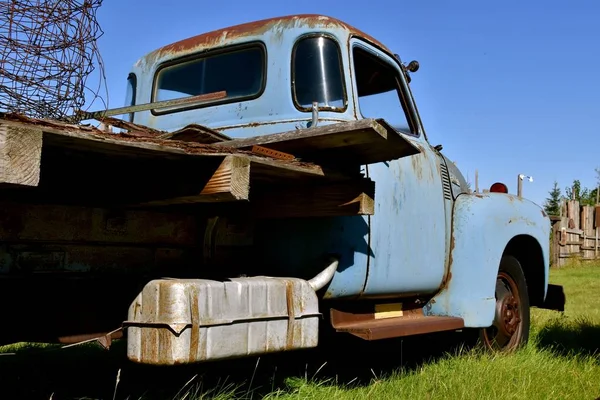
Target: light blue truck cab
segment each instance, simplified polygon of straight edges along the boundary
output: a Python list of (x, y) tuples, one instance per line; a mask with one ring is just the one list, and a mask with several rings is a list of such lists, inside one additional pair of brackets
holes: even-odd
[(205, 95), (201, 102), (131, 113), (130, 122), (171, 132), (192, 124), (203, 125), (234, 139), (269, 134), (368, 118), (383, 118), (420, 151), (415, 155), (361, 167), (363, 173), (376, 182), (375, 213), (371, 216), (289, 219), (275, 223), (253, 224), (253, 247), (262, 267), (256, 274), (308, 280), (316, 274), (323, 283), (316, 286), (320, 310), (334, 331), (350, 333), (368, 340), (475, 327), (484, 343), (492, 348), (513, 349), (528, 341), (530, 306), (562, 310), (565, 302), (561, 287), (548, 284), (550, 219), (537, 204), (509, 193), (503, 184), (486, 193), (472, 193), (458, 167), (443, 154), (441, 146), (429, 144), (409, 83), (419, 63), (403, 63), (399, 56), (372, 37), (337, 19), (316, 15), (299, 15), (270, 19), (226, 28), (173, 43), (151, 52), (135, 63), (128, 78), (128, 106)]

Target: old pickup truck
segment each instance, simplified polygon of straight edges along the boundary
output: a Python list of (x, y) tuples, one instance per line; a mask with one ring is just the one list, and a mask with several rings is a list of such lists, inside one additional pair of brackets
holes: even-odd
[[(207, 33), (164, 46), (138, 59), (128, 76), (126, 107), (89, 115), (130, 133), (89, 132), (62, 122), (27, 121), (7, 115), (0, 123), (0, 143), (29, 138), (39, 146), (39, 177), (25, 183), (30, 174), (0, 173), (0, 179), (15, 188), (3, 192), (5, 205), (0, 213), (0, 267), (8, 293), (38, 297), (39, 308), (61, 297), (62, 304), (39, 312), (35, 325), (15, 312), (11, 324), (29, 333), (44, 325), (63, 343), (97, 336), (104, 345), (116, 335), (107, 324), (120, 318), (117, 328), (127, 340), (128, 359), (145, 364), (174, 365), (317, 347), (321, 334), (349, 335), (375, 340), (436, 332), (464, 330), (477, 333), (482, 344), (493, 350), (512, 351), (528, 341), (531, 307), (564, 310), (565, 298), (561, 287), (549, 284), (549, 219), (543, 209), (497, 183), (484, 193), (472, 192), (457, 166), (443, 154), (441, 145), (430, 145), (409, 84), (419, 62), (406, 63), (378, 40), (337, 19), (316, 15), (296, 15), (248, 23)], [(196, 196), (179, 193), (184, 177), (204, 181)], [(330, 178), (315, 186), (295, 178), (303, 174)], [(155, 194), (170, 185), (177, 194)], [(338, 190), (351, 182), (359, 191)], [(209, 161), (195, 162), (203, 151)], [(59, 280), (66, 289), (56, 290)]]

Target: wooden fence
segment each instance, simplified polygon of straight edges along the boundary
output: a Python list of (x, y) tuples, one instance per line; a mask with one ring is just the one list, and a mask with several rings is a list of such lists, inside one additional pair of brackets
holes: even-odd
[(560, 267), (572, 260), (576, 260), (585, 262), (594, 261), (600, 261), (600, 205), (592, 206), (580, 206), (579, 202), (575, 200), (565, 200), (561, 205), (561, 211), (559, 216), (552, 216), (551, 255), (550, 264), (554, 267)]

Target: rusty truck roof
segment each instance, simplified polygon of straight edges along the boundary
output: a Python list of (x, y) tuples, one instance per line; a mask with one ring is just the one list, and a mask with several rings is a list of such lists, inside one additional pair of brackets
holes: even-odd
[(161, 58), (170, 54), (173, 55), (191, 51), (200, 48), (212, 47), (223, 43), (223, 40), (229, 40), (259, 35), (268, 31), (276, 26), (283, 28), (301, 25), (312, 28), (341, 28), (347, 30), (351, 36), (359, 37), (370, 42), (390, 54), (393, 54), (386, 46), (373, 37), (350, 25), (338, 19), (323, 15), (313, 14), (299, 14), (272, 18), (241, 24), (220, 29), (205, 33), (185, 39), (166, 45), (151, 52), (145, 57), (156, 58)]

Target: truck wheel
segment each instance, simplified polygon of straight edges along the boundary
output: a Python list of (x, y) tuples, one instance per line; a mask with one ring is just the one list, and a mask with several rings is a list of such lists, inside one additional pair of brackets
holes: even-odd
[(491, 327), (481, 329), (479, 337), (481, 344), (488, 350), (510, 352), (526, 344), (529, 338), (530, 322), (530, 308), (528, 291), (523, 271), (518, 260), (512, 256), (504, 256), (501, 261), (497, 277), (495, 294), (496, 300), (496, 306), (494, 320)]

